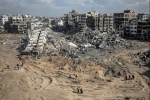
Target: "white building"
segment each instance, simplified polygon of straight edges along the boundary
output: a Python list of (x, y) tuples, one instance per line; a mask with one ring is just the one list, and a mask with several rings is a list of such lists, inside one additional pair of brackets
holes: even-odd
[(0, 18), (0, 26), (2, 26), (7, 22), (8, 22), (10, 17), (6, 15), (1, 15)]
[(40, 30), (42, 29), (38, 29), (34, 30), (30, 31), (32, 32), (27, 33), (28, 41), (28, 43), (25, 49), (22, 53), (28, 54), (32, 51), (34, 53), (39, 54), (43, 52), (45, 43), (46, 43), (46, 38), (47, 32), (45, 31)]
[(21, 15), (16, 15), (18, 16), (12, 16), (12, 20), (11, 18), (12, 23), (18, 23), (23, 22), (23, 19)]
[(31, 21), (32, 17), (31, 15), (27, 14), (26, 15), (22, 15), (23, 20), (24, 22), (28, 22)]
[(32, 30), (40, 28), (44, 25), (43, 24), (41, 21), (31, 21), (33, 22), (29, 22), (27, 23), (28, 29)]
[(92, 11), (93, 12), (88, 12), (87, 15), (88, 16), (98, 17), (98, 12)]
[(138, 14), (137, 17), (138, 20), (143, 20), (141, 21), (148, 19), (149, 17), (149, 15), (147, 14)]
[(103, 17), (103, 32), (113, 32), (114, 28), (113, 30), (114, 26), (114, 24), (113, 13), (106, 13), (108, 14), (104, 14)]

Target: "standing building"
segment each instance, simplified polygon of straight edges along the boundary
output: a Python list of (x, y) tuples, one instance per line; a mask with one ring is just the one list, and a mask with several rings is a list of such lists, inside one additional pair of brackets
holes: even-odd
[(148, 33), (149, 35), (148, 30), (148, 25), (149, 27), (148, 23), (149, 24), (148, 20), (139, 20), (137, 24), (137, 34), (143, 37), (145, 37)]
[(99, 18), (98, 14), (99, 16), (98, 12), (94, 12), (96, 11), (92, 12), (88, 12), (87, 14), (87, 18), (86, 21), (87, 27), (93, 30), (94, 30), (98, 29), (96, 30), (100, 29), (98, 28), (99, 24)]
[(23, 22), (23, 17), (20, 15), (16, 15), (18, 16), (12, 16), (11, 19), (11, 23), (19, 23)]
[(27, 23), (25, 22), (24, 21), (22, 16), (18, 14), (19, 15), (13, 16), (11, 17), (10, 24), (11, 22), (10, 27), (10, 32), (13, 33), (17, 33), (21, 34), (26, 33), (27, 27)]
[(125, 36), (127, 36), (138, 39), (150, 39), (150, 19), (149, 18), (144, 20), (140, 20), (135, 18), (135, 19), (130, 20), (126, 26), (125, 31)]
[(32, 17), (31, 15), (27, 14), (26, 15), (22, 15), (23, 22), (27, 22), (26, 23), (31, 21)]
[(80, 33), (81, 32), (85, 32), (85, 31), (87, 27), (86, 23), (87, 15), (88, 14), (80, 14), (79, 17), (79, 24), (78, 25)]
[(79, 13), (77, 11), (73, 10), (70, 12), (68, 13), (70, 14), (64, 14), (64, 25), (66, 30), (68, 30), (77, 29), (78, 27), (79, 17)]
[(116, 30), (116, 32), (120, 34), (124, 34), (124, 31), (126, 26), (129, 21), (130, 20), (136, 18), (136, 12), (132, 10), (124, 10), (124, 12), (122, 13), (114, 13), (114, 26)]
[(137, 17), (138, 20), (145, 20), (149, 18), (149, 15), (147, 14), (142, 13), (144, 14), (138, 14)]
[(8, 22), (10, 18), (8, 15), (1, 15), (0, 18), (0, 26), (4, 26), (6, 22)]
[(104, 14), (103, 17), (103, 32), (113, 32), (114, 26), (113, 14), (111, 13), (107, 13), (109, 14)]
[(101, 32), (103, 32), (103, 15), (99, 14), (98, 17), (98, 22), (99, 20), (98, 25), (98, 30)]
[(137, 26), (138, 20), (137, 19), (133, 19), (129, 21), (126, 26), (125, 31), (126, 36), (135, 37), (137, 36)]

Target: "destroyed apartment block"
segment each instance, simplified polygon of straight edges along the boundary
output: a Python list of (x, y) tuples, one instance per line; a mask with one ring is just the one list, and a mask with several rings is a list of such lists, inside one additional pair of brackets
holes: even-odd
[(47, 31), (44, 31), (40, 29), (36, 29), (38, 30), (34, 30), (30, 32), (32, 33), (28, 32), (28, 37), (27, 35), (28, 40), (27, 38), (28, 43), (27, 41), (27, 45), (25, 49), (26, 50), (23, 50), (22, 54), (33, 54), (38, 55), (43, 53), (44, 49), (44, 44), (46, 43), (46, 39)]
[(10, 23), (10, 28), (12, 33), (15, 33), (22, 34), (26, 33), (27, 28), (27, 24), (25, 23), (12, 23), (11, 25)]
[(135, 19), (136, 17), (136, 12), (132, 10), (124, 10), (124, 12), (118, 13), (114, 13), (114, 26), (116, 30), (116, 33), (123, 35), (124, 35), (124, 29), (129, 21), (132, 19)]

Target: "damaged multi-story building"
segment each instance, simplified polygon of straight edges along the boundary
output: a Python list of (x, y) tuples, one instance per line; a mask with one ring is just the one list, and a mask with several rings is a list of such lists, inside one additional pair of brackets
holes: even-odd
[(70, 12), (68, 13), (70, 14), (64, 14), (64, 25), (66, 30), (72, 30), (73, 28), (73, 30), (78, 28), (79, 16), (80, 15), (77, 11), (73, 10)]
[(145, 13), (140, 14), (140, 12), (137, 16), (137, 19), (140, 20), (145, 20), (149, 18), (149, 14), (143, 14)]
[(87, 27), (93, 30), (98, 30), (102, 32), (112, 32), (114, 28), (113, 15), (112, 13), (109, 13), (102, 15), (97, 12), (88, 12), (87, 17), (87, 22), (86, 20), (87, 24)]
[(10, 16), (8, 15), (1, 15), (0, 18), (0, 33), (4, 33), (6, 27), (5, 26), (6, 23), (9, 22)]
[(140, 39), (149, 39), (150, 37), (150, 20), (147, 16), (146, 18), (144, 17), (145, 18), (141, 17), (139, 18), (138, 16), (137, 18), (130, 20), (126, 26), (125, 31), (125, 36), (127, 36)]
[(99, 23), (98, 21), (98, 30), (101, 32), (103, 32), (104, 29), (103, 28), (104, 23), (103, 20), (104, 22), (103, 15), (99, 14), (98, 19)]
[(103, 17), (103, 32), (113, 32), (114, 30), (114, 21), (113, 14), (111, 13), (106, 13), (108, 14), (104, 14)]
[(137, 35), (137, 25), (138, 21), (135, 17), (135, 19), (130, 20), (127, 24), (125, 28), (125, 35), (128, 36), (132, 37), (133, 36)]
[(0, 26), (4, 26), (6, 22), (8, 22), (10, 18), (10, 16), (6, 15), (1, 15), (0, 18)]
[(11, 17), (10, 22), (10, 32), (13, 33), (17, 33), (21, 34), (26, 33), (27, 27), (27, 22), (31, 21), (31, 15), (21, 15), (17, 14), (19, 15), (13, 16)]
[(27, 29), (34, 30), (34, 29), (38, 29), (43, 27), (43, 23), (40, 21), (36, 20), (32, 20), (32, 21), (27, 22)]
[(123, 35), (124, 33), (125, 28), (128, 22), (132, 19), (136, 18), (136, 14), (137, 15), (135, 11), (131, 10), (124, 10), (124, 12), (122, 13), (114, 13), (114, 26), (116, 30), (116, 33), (121, 34)]
[(59, 31), (63, 31), (64, 29), (64, 22), (63, 18), (54, 18), (52, 21), (52, 28), (55, 30)]
[(137, 24), (137, 34), (142, 37), (143, 37), (144, 40), (145, 38), (148, 39), (150, 38), (150, 19), (145, 19), (147, 20), (139, 20)]
[(114, 29), (113, 14), (111, 13), (102, 15), (95, 11), (88, 12), (87, 14), (80, 14), (74, 10), (68, 14), (65, 14), (63, 19), (64, 21), (64, 25), (66, 30), (70, 30), (71, 28), (73, 29), (77, 29), (81, 32), (84, 32), (86, 28), (88, 28), (92, 30), (99, 30), (101, 32), (112, 32)]
[(87, 27), (86, 21), (87, 17), (87, 14), (80, 14), (79, 17), (79, 21), (78, 25), (80, 33), (81, 32), (85, 32), (85, 31)]
[(98, 12), (92, 11), (93, 12), (88, 12), (87, 15), (86, 23), (88, 28), (93, 29), (91, 30), (96, 30), (97, 29), (98, 31), (99, 27), (98, 29), (99, 25), (99, 16)]

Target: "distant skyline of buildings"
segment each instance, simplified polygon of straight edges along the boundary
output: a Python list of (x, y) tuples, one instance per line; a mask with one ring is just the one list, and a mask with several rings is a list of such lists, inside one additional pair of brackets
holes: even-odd
[(150, 8), (150, 4), (149, 0), (0, 0), (0, 14), (10, 14), (15, 15), (19, 13), (20, 14), (30, 14), (36, 16), (47, 16), (56, 17), (60, 17), (65, 13), (69, 12), (71, 10), (75, 9), (75, 10), (80, 12), (83, 14), (90, 11), (96, 11), (101, 14), (110, 13), (118, 13), (123, 11), (124, 10), (130, 9), (135, 11), (139, 13), (144, 13), (149, 14)]
[(112, 13), (110, 14), (118, 13), (122, 13), (122, 11), (127, 10), (132, 10), (136, 12), (136, 14), (145, 14), (150, 15), (148, 11), (148, 13), (140, 12), (135, 11), (137, 10), (129, 9), (125, 9), (119, 12), (107, 12), (103, 13), (99, 12), (96, 10), (91, 9), (91, 11), (81, 12), (79, 11), (81, 10), (72, 9), (71, 8), (68, 12), (66, 12), (59, 16), (43, 15), (35, 15), (31, 13), (11, 13), (13, 14), (8, 13), (4, 13), (4, 14), (0, 12), (0, 15), (6, 15), (10, 16), (21, 15), (28, 15), (33, 16), (37, 17), (35, 16), (42, 17), (57, 17), (57, 18), (61, 17), (65, 14), (69, 12), (70, 12), (70, 10), (74, 10), (78, 12), (80, 14), (87, 14), (89, 12), (98, 12), (98, 14), (104, 15), (105, 14)]
[[(0, 15), (0, 23), (1, 29), (5, 28), (8, 32), (17, 33), (24, 33), (28, 32), (25, 30), (29, 29), (33, 30), (34, 29), (43, 27), (48, 27), (52, 26), (52, 28), (58, 30), (58, 31), (69, 32), (75, 32), (79, 31), (80, 32), (84, 32), (87, 28), (93, 30), (98, 30), (103, 33), (103, 32), (112, 33), (116, 33), (121, 34), (123, 35), (127, 33), (128, 34), (132, 33), (133, 34), (137, 34), (137, 32), (140, 34), (145, 34), (149, 33), (149, 21), (150, 15), (148, 14), (140, 14), (133, 10), (123, 10), (122, 12), (112, 13), (101, 14), (96, 11), (91, 11), (84, 14), (85, 13), (81, 13), (75, 10), (73, 10), (68, 13), (61, 16), (63, 17), (56, 18), (58, 17), (45, 17), (33, 16), (28, 14), (24, 15), (19, 14), (15, 15)], [(143, 27), (141, 25), (147, 25)]]

